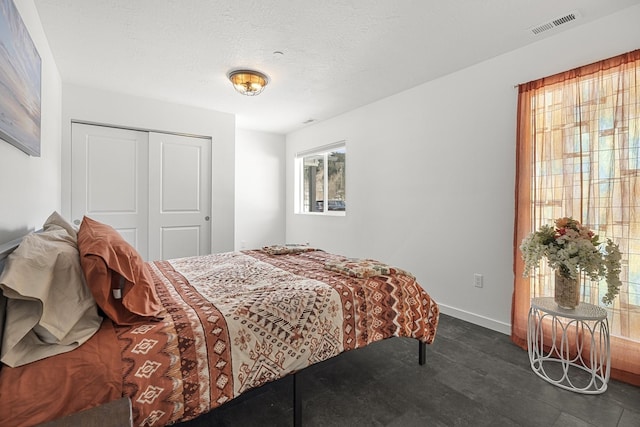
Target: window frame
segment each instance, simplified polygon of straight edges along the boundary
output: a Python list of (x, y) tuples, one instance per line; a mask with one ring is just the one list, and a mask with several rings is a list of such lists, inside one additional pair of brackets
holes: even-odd
[[(294, 173), (295, 179), (294, 184), (295, 188), (294, 207), (294, 214), (318, 216), (334, 216), (339, 217), (346, 216), (346, 210), (328, 210), (329, 192), (329, 180), (328, 167), (329, 169), (328, 155), (333, 152), (339, 149), (344, 149), (345, 155), (345, 171), (346, 169), (346, 156), (347, 146), (346, 139), (329, 144), (319, 146), (306, 150), (295, 153), (294, 162)], [(304, 159), (311, 156), (323, 156), (324, 177), (323, 182), (323, 211), (305, 211), (304, 206)], [(345, 190), (346, 188), (346, 171), (345, 173)]]

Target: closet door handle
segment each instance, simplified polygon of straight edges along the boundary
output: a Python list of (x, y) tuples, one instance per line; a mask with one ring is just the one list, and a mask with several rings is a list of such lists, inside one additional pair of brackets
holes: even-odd
[(210, 217), (209, 216), (205, 216), (204, 220), (205, 218), (205, 221), (209, 221), (210, 219)]
[(76, 219), (72, 222), (76, 225), (80, 225), (81, 223), (82, 222), (78, 219)]

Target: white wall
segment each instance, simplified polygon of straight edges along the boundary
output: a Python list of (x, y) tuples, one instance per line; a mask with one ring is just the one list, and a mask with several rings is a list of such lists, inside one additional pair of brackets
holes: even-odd
[(78, 121), (126, 127), (136, 129), (181, 133), (212, 137), (212, 252), (222, 252), (234, 250), (235, 156), (235, 115), (143, 98), (65, 83), (63, 87), (62, 110), (62, 213), (67, 219), (71, 211), (71, 190), (70, 161), (71, 121)]
[[(515, 85), (639, 48), (640, 32), (640, 5), (614, 15), (570, 30), (340, 116), (287, 135), (287, 172), (286, 240), (291, 241), (309, 241), (312, 245), (347, 256), (378, 259), (411, 271), (440, 305), (443, 312), (509, 334), (513, 273), (513, 251), (516, 113), (517, 93)], [(343, 139), (347, 141), (347, 215), (343, 217), (319, 217), (293, 213), (293, 157), (297, 151)], [(474, 288), (473, 273), (484, 274), (484, 288)]]
[(60, 158), (61, 130), (60, 124), (61, 110), (61, 79), (39, 19), (33, 0), (14, 0), (15, 5), (23, 20), (38, 51), (42, 61), (41, 98), (41, 157), (31, 157), (4, 141), (0, 140), (0, 244), (17, 238), (29, 231), (40, 228), (51, 211), (60, 209), (60, 175), (61, 171)]
[(237, 129), (236, 134), (236, 227), (235, 244), (236, 250), (257, 248), (267, 245), (285, 243), (285, 139), (284, 135)]

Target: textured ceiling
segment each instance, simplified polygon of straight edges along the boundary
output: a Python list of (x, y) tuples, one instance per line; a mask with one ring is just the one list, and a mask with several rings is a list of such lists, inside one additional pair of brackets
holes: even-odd
[[(34, 0), (63, 82), (88, 86), (236, 114), (238, 127), (285, 134), (301, 127), (310, 119), (320, 121), (520, 47), (637, 4), (640, 0), (375, 0), (245, 0), (239, 1), (197, 0)], [(225, 76), (231, 69), (247, 67), (263, 71), (272, 81), (258, 97), (248, 97), (237, 94)], [(529, 28), (574, 11), (581, 15), (577, 20), (537, 35)]]

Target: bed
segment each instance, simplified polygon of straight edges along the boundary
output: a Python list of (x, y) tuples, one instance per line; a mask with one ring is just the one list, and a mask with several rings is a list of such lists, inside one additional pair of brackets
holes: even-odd
[[(434, 340), (438, 323), (439, 307), (410, 273), (374, 260), (356, 260), (305, 246), (271, 246), (258, 249), (144, 263), (134, 249), (111, 227), (85, 217), (78, 231), (54, 212), (39, 233), (30, 233), (7, 259), (4, 271), (0, 274), (2, 343), (0, 377), (0, 426), (31, 426), (129, 396), (134, 426), (163, 426), (197, 418), (249, 390), (297, 372), (313, 364), (384, 339), (397, 336), (416, 338), (420, 364), (424, 363), (425, 346)], [(79, 282), (75, 292), (68, 293), (69, 282)], [(300, 425), (300, 410), (294, 411), (294, 424)], [(22, 288), (25, 281), (36, 290)], [(40, 283), (46, 283), (47, 291), (42, 292)], [(16, 333), (14, 325), (23, 325)]]

